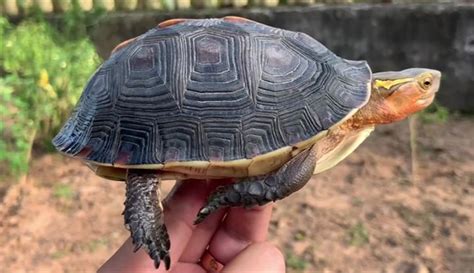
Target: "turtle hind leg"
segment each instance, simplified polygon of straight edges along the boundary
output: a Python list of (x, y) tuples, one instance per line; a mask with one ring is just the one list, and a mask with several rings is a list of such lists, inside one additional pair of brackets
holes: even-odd
[(163, 210), (159, 194), (159, 175), (155, 172), (140, 170), (128, 170), (126, 185), (126, 194), (125, 209), (123, 213), (126, 227), (130, 230), (133, 243), (135, 246), (134, 252), (143, 246), (154, 262), (155, 267), (158, 268), (162, 260), (167, 270), (170, 268), (170, 258), (169, 254), (170, 244), (169, 236), (164, 223)]
[(236, 183), (218, 187), (210, 196), (207, 203), (199, 212), (195, 221), (195, 224), (202, 222), (207, 216), (220, 208), (234, 206), (240, 206), (249, 207), (257, 205), (261, 205), (287, 197), (292, 193), (302, 188), (310, 179), (313, 173), (317, 161), (316, 152), (317, 148), (314, 144), (312, 147), (300, 153), (290, 160), (275, 172), (263, 176), (246, 178)]

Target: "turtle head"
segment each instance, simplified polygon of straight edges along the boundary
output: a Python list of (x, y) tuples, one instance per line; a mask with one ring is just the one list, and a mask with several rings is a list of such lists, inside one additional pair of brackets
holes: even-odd
[(394, 72), (388, 72), (374, 73), (372, 81), (372, 93), (371, 98), (368, 104), (372, 117), (376, 123), (389, 123), (401, 120), (416, 112), (422, 110), (432, 103), (440, 85), (441, 72), (432, 69), (416, 68), (411, 68), (402, 71)]

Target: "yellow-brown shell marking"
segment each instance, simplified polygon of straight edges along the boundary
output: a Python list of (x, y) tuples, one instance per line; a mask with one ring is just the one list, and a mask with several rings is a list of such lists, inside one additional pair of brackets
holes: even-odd
[(172, 162), (161, 164), (135, 165), (105, 164), (94, 162), (88, 162), (88, 166), (100, 176), (111, 179), (118, 180), (125, 180), (126, 174), (126, 169), (154, 169), (165, 175), (167, 179), (200, 178), (210, 178), (243, 177), (263, 175), (279, 168), (295, 155), (308, 148), (327, 135), (327, 131), (324, 131), (304, 142), (299, 143), (294, 146), (284, 147), (274, 151), (257, 156), (251, 159), (243, 159), (228, 161), (194, 161)]

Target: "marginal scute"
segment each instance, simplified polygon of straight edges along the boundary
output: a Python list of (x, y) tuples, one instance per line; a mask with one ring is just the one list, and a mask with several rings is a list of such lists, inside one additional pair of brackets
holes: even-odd
[[(130, 166), (124, 165), (112, 165), (114, 166), (99, 165), (89, 161), (88, 166), (99, 175), (103, 177), (115, 180), (125, 180), (127, 168), (148, 169), (155, 169), (160, 171), (162, 177), (169, 179), (185, 179), (189, 178), (202, 179), (209, 178), (242, 177), (262, 175), (275, 170), (279, 168), (291, 158), (309, 148), (327, 135), (329, 131), (323, 131), (317, 135), (304, 141), (300, 142), (293, 146), (284, 147), (277, 150), (259, 155), (252, 159), (245, 159), (226, 161), (197, 161), (169, 162), (164, 164), (144, 165), (134, 165)], [(360, 142), (354, 141), (358, 145), (352, 146), (349, 145), (352, 138), (347, 138), (350, 140), (342, 143), (340, 149), (334, 149), (337, 151), (348, 151), (352, 152), (362, 141), (367, 135), (364, 133), (372, 131), (373, 128), (368, 131), (364, 130), (360, 135)], [(323, 161), (329, 162), (328, 157), (324, 157)], [(316, 170), (327, 165), (322, 164)], [(333, 158), (337, 155), (333, 154), (329, 158)], [(355, 134), (356, 138), (360, 134)], [(349, 148), (345, 150), (346, 145)]]
[(111, 55), (123, 48), (127, 47), (129, 44), (136, 40), (136, 37), (135, 37), (133, 38), (132, 38), (122, 42), (115, 47), (111, 52)]
[(164, 28), (181, 23), (188, 20), (189, 19), (179, 18), (173, 18), (175, 19), (170, 19), (162, 22), (158, 24), (158, 28)]
[(265, 174), (275, 170), (279, 168), (291, 158), (291, 154), (292, 148), (288, 146), (289, 147), (284, 147), (274, 151), (255, 157), (251, 162), (248, 168), (248, 176), (256, 176)]
[(123, 176), (123, 171), (113, 171), (117, 168), (134, 168), (157, 169), (168, 177), (217, 177), (256, 175), (271, 171), (315, 142), (330, 129), (349, 117), (367, 102), (370, 92), (371, 71), (365, 62), (348, 61), (337, 56), (308, 35), (279, 29), (238, 17), (226, 17), (222, 19), (193, 20), (189, 19), (174, 19), (166, 21), (142, 35), (119, 45), (109, 60), (105, 61), (88, 83), (73, 114), (53, 141), (58, 150), (68, 155), (77, 156), (95, 166), (97, 174), (118, 179)]
[(255, 21), (245, 18), (237, 16), (226, 16), (222, 18), (225, 21), (235, 23), (256, 23)]
[(210, 162), (202, 161), (187, 161), (183, 162), (173, 162), (165, 163), (163, 169), (162, 168), (163, 171), (180, 173), (185, 174), (187, 174), (199, 176), (204, 176), (207, 174), (207, 170), (210, 165)]
[(125, 181), (126, 177), (127, 169), (121, 168), (110, 167), (108, 166), (88, 165), (96, 174), (97, 175), (104, 178), (112, 180)]
[(242, 159), (238, 160), (235, 160), (227, 162), (215, 161), (211, 161), (208, 169), (207, 170), (207, 175), (212, 177), (247, 177), (248, 175), (247, 169), (251, 162), (251, 159)]

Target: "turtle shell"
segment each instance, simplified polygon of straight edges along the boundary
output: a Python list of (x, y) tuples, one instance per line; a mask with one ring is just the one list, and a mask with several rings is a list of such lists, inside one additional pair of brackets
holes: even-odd
[(314, 137), (352, 114), (367, 102), (370, 95), (371, 72), (366, 62), (346, 60), (337, 56), (317, 41), (305, 34), (271, 27), (256, 22), (234, 17), (219, 19), (187, 20), (183, 19), (168, 21), (138, 37), (122, 44), (90, 79), (72, 115), (53, 141), (56, 148), (63, 153), (81, 158), (95, 165), (111, 166), (124, 168), (161, 166), (165, 164), (179, 166), (189, 162), (237, 162), (248, 160), (302, 143)]

